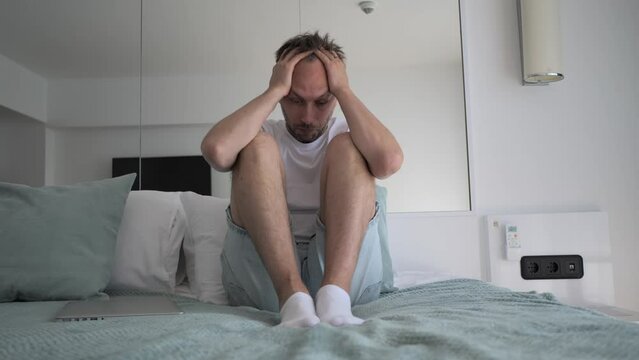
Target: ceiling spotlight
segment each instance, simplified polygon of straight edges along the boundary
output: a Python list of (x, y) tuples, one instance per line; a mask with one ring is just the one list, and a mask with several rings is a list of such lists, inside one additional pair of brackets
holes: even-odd
[(369, 14), (373, 12), (376, 7), (376, 2), (374, 1), (360, 1), (358, 5), (365, 14)]

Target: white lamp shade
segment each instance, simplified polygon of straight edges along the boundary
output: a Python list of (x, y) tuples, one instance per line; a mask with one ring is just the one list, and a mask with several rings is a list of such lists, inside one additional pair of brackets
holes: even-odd
[(520, 24), (524, 83), (538, 84), (563, 80), (563, 73), (561, 55), (558, 0), (520, 0)]

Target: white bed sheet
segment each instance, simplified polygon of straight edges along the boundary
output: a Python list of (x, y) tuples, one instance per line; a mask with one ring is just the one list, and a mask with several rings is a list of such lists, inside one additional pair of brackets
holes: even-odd
[(414, 286), (459, 278), (459, 277), (449, 273), (445, 273), (438, 271), (400, 271), (394, 272), (394, 284), (397, 288), (402, 289)]

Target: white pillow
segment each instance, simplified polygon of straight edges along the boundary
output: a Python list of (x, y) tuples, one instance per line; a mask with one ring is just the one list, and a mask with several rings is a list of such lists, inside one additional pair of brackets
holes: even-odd
[(184, 192), (180, 195), (187, 219), (188, 228), (183, 247), (185, 258), (187, 276), (192, 293), (201, 301), (224, 305), (228, 304), (227, 295), (222, 283), (222, 269), (220, 257), (223, 248), (227, 227), (225, 210), (229, 204), (229, 200), (210, 196), (205, 196), (190, 192)]
[(117, 239), (112, 275), (108, 288), (115, 289), (138, 289), (174, 293), (181, 247), (186, 230), (186, 221), (178, 192), (144, 191), (131, 191), (127, 199)]

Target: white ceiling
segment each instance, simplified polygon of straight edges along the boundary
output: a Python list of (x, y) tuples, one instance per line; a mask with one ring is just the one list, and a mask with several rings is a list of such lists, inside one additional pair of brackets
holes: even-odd
[[(224, 71), (236, 72), (240, 69), (271, 68), (273, 61), (273, 53), (284, 40), (302, 30), (318, 30), (331, 33), (345, 49), (349, 62), (365, 67), (415, 66), (431, 62), (460, 61), (459, 21), (457, 0), (379, 0), (377, 9), (368, 16), (359, 9), (357, 0), (242, 0), (206, 1), (145, 0), (142, 5), (142, 56), (143, 74), (153, 76), (214, 74)], [(127, 0), (0, 0), (0, 53), (45, 78), (112, 77), (138, 76), (140, 69), (140, 1)]]
[(41, 0), (0, 0), (0, 53), (36, 73), (47, 78), (72, 77), (113, 77), (137, 75), (139, 67), (140, 41), (140, 7), (138, 1), (124, 0), (57, 0), (53, 1)]

